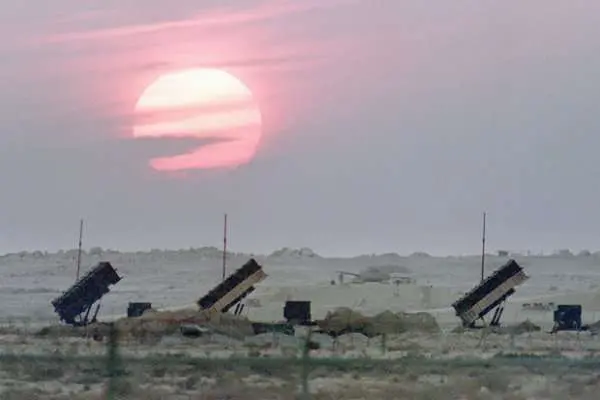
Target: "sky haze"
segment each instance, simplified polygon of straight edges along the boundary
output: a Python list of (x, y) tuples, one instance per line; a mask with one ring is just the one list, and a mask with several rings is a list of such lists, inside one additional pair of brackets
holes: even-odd
[[(600, 120), (597, 113), (600, 100), (600, 3), (580, 0), (482, 1), (447, 2), (390, 0), (274, 1), (104, 1), (93, 7), (90, 2), (59, 0), (47, 3), (27, 1), (0, 4), (0, 48), (4, 58), (0, 66), (0, 194), (0, 253), (31, 249), (52, 250), (75, 247), (79, 217), (86, 220), (85, 245), (125, 249), (176, 248), (221, 244), (223, 212), (229, 213), (232, 250), (266, 252), (282, 246), (308, 247), (325, 254), (427, 251), (436, 254), (478, 253), (480, 244), (481, 212), (487, 209), (490, 251), (502, 248), (550, 252), (562, 248), (600, 250), (600, 161)], [(134, 140), (135, 105), (144, 89), (164, 73), (195, 67), (224, 69), (250, 88), (262, 116), (262, 138), (253, 161), (237, 167), (164, 173), (149, 168), (149, 159), (190, 148), (186, 140)]]

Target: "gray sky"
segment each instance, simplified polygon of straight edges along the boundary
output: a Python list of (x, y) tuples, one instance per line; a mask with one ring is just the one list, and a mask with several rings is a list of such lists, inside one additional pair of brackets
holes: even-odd
[[(155, 0), (85, 2), (72, 0), (25, 1), (0, 4), (0, 86), (1, 137), (0, 148), (0, 252), (74, 247), (79, 217), (86, 218), (86, 244), (120, 249), (173, 248), (221, 244), (223, 212), (229, 212), (232, 249), (261, 252), (284, 246), (308, 246), (325, 255), (391, 251), (405, 253), (420, 250), (444, 254), (475, 253), (479, 250), (481, 211), (488, 210), (489, 247), (539, 250), (600, 248), (600, 161), (600, 115), (600, 2), (579, 0), (481, 1), (452, 2), (387, 0), (275, 1), (180, 1), (173, 3)], [(149, 158), (185, 149), (188, 143), (160, 139), (151, 143), (132, 140), (133, 107), (142, 90), (162, 73), (197, 66), (216, 66), (234, 74), (251, 88), (263, 115), (263, 138), (255, 160), (236, 169), (188, 171), (176, 174), (159, 173), (148, 168)]]

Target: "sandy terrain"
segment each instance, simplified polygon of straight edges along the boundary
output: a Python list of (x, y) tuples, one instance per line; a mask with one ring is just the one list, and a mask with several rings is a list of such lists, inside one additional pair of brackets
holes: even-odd
[[(117, 355), (112, 359), (107, 337), (100, 342), (53, 331), (40, 336), (40, 327), (58, 324), (49, 301), (74, 282), (74, 252), (62, 252), (57, 254), (25, 253), (0, 257), (2, 333), (0, 339), (2, 399), (91, 399), (104, 398), (107, 390), (128, 399), (294, 399), (306, 392), (314, 399), (597, 399), (600, 339), (587, 333), (546, 334), (552, 325), (552, 311), (526, 310), (524, 303), (583, 304), (586, 324), (600, 320), (600, 255), (515, 256), (531, 277), (511, 299), (502, 322), (509, 327), (528, 320), (542, 328), (537, 332), (501, 331), (456, 332), (459, 322), (449, 305), (478, 281), (479, 257), (434, 258), (419, 254), (404, 258), (395, 254), (337, 259), (320, 257), (307, 249), (295, 250), (285, 249), (267, 256), (255, 255), (269, 276), (246, 301), (245, 318), (262, 321), (281, 321), (285, 300), (311, 300), (313, 318), (319, 319), (338, 307), (346, 307), (369, 316), (388, 310), (394, 312), (426, 312), (434, 316), (440, 328), (435, 332), (412, 331), (369, 338), (359, 334), (344, 335), (335, 340), (321, 333), (310, 336), (319, 348), (305, 352), (307, 331), (299, 329), (295, 337), (273, 334), (242, 337), (223, 331), (194, 339), (184, 338), (177, 332), (160, 336), (119, 338)], [(119, 253), (94, 250), (85, 255), (83, 265), (90, 266), (101, 260), (110, 260), (124, 278), (103, 300), (101, 319), (114, 320), (123, 316), (129, 301), (151, 301), (156, 308), (173, 309), (190, 306), (220, 279), (220, 252), (216, 249), (207, 248), (182, 251), (156, 251), (145, 253)], [(396, 269), (416, 282), (411, 284), (375, 283), (339, 283), (337, 270), (357, 273), (373, 266)], [(242, 265), (250, 255), (230, 254), (227, 259), (231, 270)], [(486, 259), (489, 272), (507, 259), (491, 256)]]

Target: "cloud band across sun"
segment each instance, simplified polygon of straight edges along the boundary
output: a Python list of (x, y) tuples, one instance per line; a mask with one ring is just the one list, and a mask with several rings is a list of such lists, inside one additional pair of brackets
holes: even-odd
[(234, 167), (247, 163), (254, 157), (261, 138), (261, 113), (249, 89), (237, 78), (224, 71), (216, 69), (190, 69), (166, 74), (160, 77), (146, 88), (136, 104), (136, 123), (133, 129), (134, 138), (172, 139), (176, 138), (205, 140), (210, 139), (211, 143), (203, 145), (184, 154), (154, 158), (149, 163), (155, 169), (161, 171), (172, 171)]

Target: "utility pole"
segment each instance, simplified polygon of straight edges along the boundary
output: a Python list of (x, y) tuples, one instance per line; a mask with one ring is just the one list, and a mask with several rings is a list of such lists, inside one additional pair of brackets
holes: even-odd
[(228, 225), (227, 217), (227, 213), (225, 213), (224, 216), (224, 220), (223, 249), (222, 270), (222, 282), (226, 281), (225, 280), (226, 274), (226, 264), (227, 242), (227, 223)]
[(79, 233), (78, 248), (76, 266), (76, 281), (78, 281), (80, 276), (81, 259), (82, 251), (82, 244), (83, 230), (84, 220), (82, 219), (80, 220)]
[(486, 243), (486, 212), (483, 212), (483, 219), (482, 240), (482, 245), (481, 266), (481, 282), (485, 281), (484, 280), (485, 257)]

